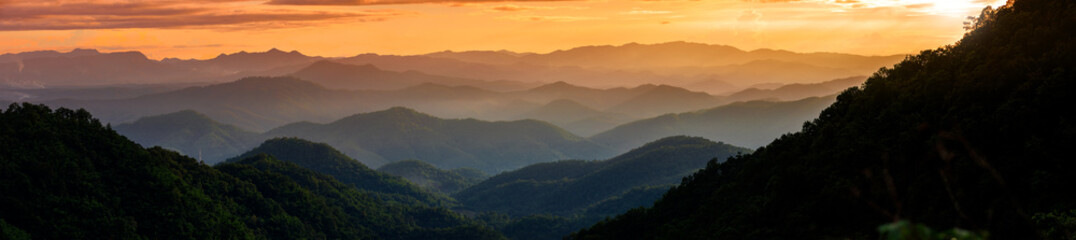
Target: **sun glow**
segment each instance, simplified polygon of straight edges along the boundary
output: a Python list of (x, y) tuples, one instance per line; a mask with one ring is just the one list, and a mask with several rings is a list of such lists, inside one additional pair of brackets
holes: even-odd
[(839, 5), (847, 9), (872, 8), (904, 8), (914, 13), (921, 14), (950, 16), (954, 16), (958, 17), (977, 12), (987, 6), (997, 7), (1006, 3), (1006, 0), (863, 0), (857, 1), (835, 0), (826, 0), (827, 2)]

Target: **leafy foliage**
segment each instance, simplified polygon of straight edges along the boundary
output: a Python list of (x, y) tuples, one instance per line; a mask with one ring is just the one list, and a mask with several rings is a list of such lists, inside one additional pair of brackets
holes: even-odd
[(1076, 175), (1070, 174), (1076, 167), (1068, 147), (1076, 140), (1076, 108), (1072, 108), (1076, 58), (1076, 1), (1019, 0), (994, 12), (957, 44), (911, 56), (893, 68), (880, 70), (860, 88), (852, 88), (839, 95), (836, 102), (798, 133), (788, 134), (749, 155), (730, 158), (725, 163), (712, 162), (671, 190), (650, 209), (636, 209), (571, 235), (575, 239), (713, 239), (730, 237), (752, 239), (827, 238), (872, 238), (879, 224), (907, 218), (929, 227), (983, 230), (1000, 239), (1073, 238), (1072, 224), (1066, 224), (1066, 213), (1076, 208)]
[(474, 239), (497, 239), (502, 237), (491, 230), (441, 208), (396, 205), (384, 202), (371, 193), (354, 188), (335, 179), (265, 155), (260, 155), (212, 168), (188, 157), (160, 148), (145, 149), (112, 131), (83, 110), (51, 109), (42, 105), (12, 104), (0, 116), (0, 142), (5, 148), (0, 154), (0, 206), (0, 229), (6, 237), (56, 239), (116, 238), (131, 239), (191, 238), (196, 239), (334, 238), (339, 239), (435, 239), (439, 236)]
[(982, 240), (987, 239), (987, 234), (981, 233), (977, 233), (957, 228), (944, 231), (936, 231), (922, 224), (912, 223), (906, 220), (902, 220), (893, 223), (885, 224), (879, 227), (878, 230), (883, 239), (892, 240), (932, 240), (930, 239), (943, 240), (957, 239), (964, 240)]

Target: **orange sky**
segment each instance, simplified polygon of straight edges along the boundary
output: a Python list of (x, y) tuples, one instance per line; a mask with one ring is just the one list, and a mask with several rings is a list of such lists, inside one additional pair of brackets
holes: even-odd
[(0, 0), (0, 53), (36, 50), (69, 50), (75, 48), (94, 48), (104, 51), (140, 50), (150, 57), (211, 58), (218, 54), (242, 51), (264, 51), (270, 48), (299, 51), (309, 55), (348, 56), (370, 52), (386, 54), (418, 54), (446, 50), (500, 50), (542, 52), (588, 45), (684, 41), (730, 45), (744, 49), (769, 48), (808, 52), (822, 51), (875, 55), (902, 54), (949, 44), (959, 39), (966, 16), (975, 15), (986, 5), (1003, 5), (1005, 0), (613, 0), (545, 1), (431, 0), (201, 0), (189, 1), (167, 0)]

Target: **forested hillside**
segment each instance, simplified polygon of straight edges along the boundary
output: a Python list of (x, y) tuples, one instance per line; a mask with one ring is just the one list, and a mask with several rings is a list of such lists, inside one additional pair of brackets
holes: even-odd
[(815, 120), (805, 124), (800, 132), (784, 136), (752, 154), (732, 158), (723, 163), (714, 161), (667, 193), (651, 208), (634, 210), (571, 235), (575, 239), (877, 239), (880, 225), (904, 219), (931, 229), (966, 229), (998, 239), (1073, 239), (1076, 235), (1076, 176), (1070, 150), (1076, 139), (1076, 109), (1068, 105), (1076, 100), (1076, 30), (1076, 1), (1018, 0), (1003, 8), (984, 10), (961, 41), (951, 46), (924, 51), (870, 77), (862, 88), (848, 89)]
[(378, 168), (377, 171), (404, 178), (411, 182), (428, 190), (445, 194), (451, 194), (472, 186), (489, 177), (488, 175), (476, 169), (470, 168), (460, 168), (448, 170), (439, 169), (427, 163), (417, 160), (405, 160), (384, 165)]
[(598, 161), (569, 160), (535, 164), (517, 170), (499, 174), (454, 195), (467, 208), (477, 211), (494, 211), (519, 216), (535, 214), (553, 214), (567, 216), (578, 213), (599, 202), (628, 192), (633, 188), (668, 185), (679, 182), (681, 178), (702, 167), (711, 159), (724, 159), (742, 153), (748, 153), (752, 150), (722, 143), (714, 142), (702, 138), (678, 136), (657, 140), (610, 159)]
[(321, 238), (344, 239), (500, 239), (499, 234), (442, 208), (403, 205), (382, 201), (369, 192), (354, 188), (333, 178), (266, 155), (259, 155), (210, 168), (192, 158), (159, 148), (145, 149), (121, 136), (83, 110), (51, 109), (41, 105), (13, 104), (0, 114), (0, 171), (0, 228), (4, 237), (27, 237), (37, 239), (147, 239), (174, 238), (210, 239)]
[(696, 137), (677, 136), (657, 140), (610, 159), (598, 161), (568, 160), (535, 164), (513, 171), (501, 173), (453, 195), (461, 204), (460, 210), (479, 213), (477, 218), (513, 239), (556, 239), (574, 231), (633, 208), (649, 206), (681, 178), (701, 168), (711, 159), (725, 159), (736, 154), (752, 152), (751, 150)]
[(276, 138), (265, 141), (257, 147), (230, 159), (226, 162), (235, 162), (261, 154), (270, 155), (279, 160), (293, 163), (300, 167), (331, 176), (343, 183), (370, 192), (382, 200), (409, 205), (444, 206), (453, 202), (443, 196), (439, 196), (423, 190), (402, 178), (382, 173), (371, 169), (362, 163), (347, 156), (328, 145), (295, 138)]
[(260, 134), (231, 125), (219, 123), (200, 113), (190, 110), (186, 110), (167, 114), (145, 117), (131, 123), (120, 124), (115, 127), (115, 131), (146, 147), (156, 146), (169, 147), (170, 150), (204, 161), (209, 164), (214, 164), (236, 155), (255, 146), (261, 139)]

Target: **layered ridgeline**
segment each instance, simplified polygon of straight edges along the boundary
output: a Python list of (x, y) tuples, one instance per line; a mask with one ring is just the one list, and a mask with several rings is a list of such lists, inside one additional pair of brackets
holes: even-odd
[(470, 168), (459, 168), (447, 170), (440, 169), (427, 163), (417, 160), (405, 160), (387, 164), (380, 167), (377, 171), (396, 176), (399, 176), (411, 182), (428, 190), (445, 194), (451, 194), (459, 191), (476, 184), (490, 176), (476, 169)]
[[(620, 120), (613, 122), (609, 126), (624, 122), (671, 112), (681, 112), (717, 106), (722, 103), (719, 97), (666, 85), (642, 85), (631, 88), (593, 89), (561, 83), (549, 84), (521, 91), (501, 92), (468, 85), (452, 85), (452, 81), (447, 82), (421, 83), (400, 89), (386, 90), (340, 90), (338, 84), (328, 80), (314, 80), (330, 85), (324, 85), (295, 77), (249, 77), (226, 83), (192, 87), (157, 93), (147, 90), (146, 94), (133, 97), (121, 97), (85, 99), (58, 99), (37, 101), (52, 106), (87, 109), (106, 122), (115, 124), (135, 121), (142, 117), (166, 114), (186, 110), (195, 110), (217, 121), (255, 131), (264, 131), (283, 125), (301, 121), (326, 122), (357, 113), (376, 111), (399, 106), (407, 107), (444, 118), (473, 118), (493, 120), (518, 120), (554, 101), (565, 99), (577, 102), (581, 105), (616, 115)], [(399, 72), (381, 76), (372, 72), (370, 77), (388, 78)], [(310, 67), (339, 64), (320, 62)], [(366, 79), (365, 74), (349, 78)], [(9, 93), (0, 90), (0, 99)], [(585, 120), (588, 116), (570, 120)], [(113, 87), (101, 91), (113, 91)], [(62, 92), (74, 94), (74, 90)]]
[(618, 125), (635, 119), (625, 114), (608, 113), (590, 107), (576, 101), (568, 99), (553, 100), (542, 106), (518, 116), (519, 119), (533, 119), (545, 121), (555, 124), (581, 136), (590, 136), (610, 129)]
[(0, 86), (23, 88), (94, 86), (117, 84), (168, 84), (225, 81), (248, 76), (272, 76), (294, 71), (299, 68), (323, 58), (307, 56), (295, 51), (287, 52), (274, 49), (265, 52), (222, 54), (213, 59), (195, 60), (164, 59), (159, 61), (147, 58), (143, 53), (137, 51), (104, 53), (91, 49), (75, 49), (70, 52), (40, 51), (0, 55)]
[(608, 160), (596, 161), (569, 160), (535, 164), (518, 170), (502, 173), (453, 195), (462, 205), (461, 210), (480, 212), (478, 218), (513, 239), (555, 239), (592, 224), (602, 219), (635, 208), (649, 206), (673, 185), (689, 174), (703, 167), (711, 159), (723, 159), (742, 153), (750, 153), (749, 149), (714, 142), (701, 138), (680, 136), (658, 140)]
[(343, 183), (368, 192), (381, 200), (409, 205), (448, 206), (452, 201), (443, 196), (431, 194), (402, 178), (378, 172), (336, 150), (324, 143), (317, 143), (295, 138), (274, 138), (266, 141), (254, 149), (226, 161), (227, 162), (236, 162), (262, 154), (270, 155), (279, 160), (292, 163), (300, 167), (331, 176)]
[(211, 164), (219, 162), (227, 158), (235, 156), (255, 146), (262, 138), (259, 133), (251, 132), (232, 125), (222, 124), (211, 119), (203, 114), (190, 110), (186, 110), (162, 115), (145, 117), (131, 123), (116, 125), (114, 128), (116, 132), (125, 136), (135, 142), (147, 147), (154, 146), (161, 146)]
[[(701, 138), (680, 136), (666, 138), (652, 142), (610, 159), (597, 161), (569, 160), (535, 164), (516, 170), (498, 174), (478, 184), (453, 195), (467, 209), (480, 212), (493, 211), (518, 216), (537, 214), (553, 214), (567, 216), (582, 212), (596, 203), (624, 194), (634, 188), (650, 186), (661, 186), (679, 183), (680, 179), (705, 166), (706, 162), (712, 159), (724, 159), (742, 153), (748, 153), (753, 150), (715, 142)], [(646, 206), (649, 202), (639, 204)]]
[(380, 166), (391, 162), (410, 159), (419, 159), (443, 169), (449, 169), (465, 167), (478, 169), (487, 173), (496, 173), (540, 162), (546, 162), (561, 159), (594, 159), (611, 154), (609, 149), (577, 136), (551, 124), (533, 120), (490, 122), (471, 119), (441, 119), (409, 109), (400, 107), (378, 112), (358, 114), (326, 124), (319, 124), (306, 122), (291, 124), (269, 131), (264, 135), (275, 137), (297, 137), (327, 143), (370, 166)]
[(53, 111), (43, 105), (10, 105), (0, 116), (0, 167), (0, 227), (5, 235), (49, 239), (113, 238), (117, 239), (158, 238), (230, 239), (241, 238), (428, 239), (500, 239), (499, 235), (445, 209), (402, 205), (382, 201), (370, 192), (354, 188), (333, 178), (266, 155), (261, 155), (212, 167), (199, 163), (194, 159), (159, 148), (145, 149), (102, 125), (87, 112), (61, 109)]
[(792, 84), (782, 85), (773, 89), (762, 89), (753, 87), (732, 93), (722, 97), (722, 101), (729, 102), (760, 100), (783, 101), (791, 101), (814, 97), (833, 95), (851, 87), (857, 87), (863, 84), (866, 79), (863, 75), (855, 77), (843, 78), (818, 83), (804, 84)]
[(346, 115), (345, 112), (359, 112), (373, 108), (357, 95), (349, 91), (327, 89), (323, 86), (291, 77), (249, 77), (226, 83), (189, 88), (157, 94), (150, 94), (131, 98), (99, 100), (75, 100), (69, 99), (43, 102), (48, 105), (72, 108), (84, 108), (100, 117), (102, 121), (115, 124), (134, 121), (142, 117), (166, 114), (186, 110), (193, 110), (206, 115), (217, 121), (255, 131), (262, 131), (297, 121), (329, 121)]
[(489, 81), (432, 75), (415, 71), (398, 72), (382, 70), (375, 66), (369, 64), (359, 65), (340, 63), (327, 60), (322, 60), (314, 63), (290, 75), (334, 89), (361, 90), (392, 90), (401, 89), (427, 83), (434, 83), (453, 86), (462, 85), (472, 86), (497, 91), (514, 91), (534, 87), (537, 83), (526, 83), (507, 81)]
[(326, 143), (369, 166), (377, 166), (396, 161), (412, 159), (428, 159), (437, 166), (443, 168), (474, 168), (489, 172), (518, 168), (532, 163), (571, 158), (593, 159), (614, 155), (608, 149), (547, 123), (537, 121), (489, 122), (470, 119), (465, 120), (441, 119), (404, 108), (394, 108), (382, 111), (355, 115), (327, 124), (318, 124), (303, 122), (288, 125), (263, 133), (253, 133), (234, 126), (217, 122), (199, 113), (187, 110), (158, 116), (146, 117), (132, 123), (116, 125), (116, 130), (143, 146), (162, 146), (213, 164), (238, 155), (267, 139), (278, 137), (296, 137)]
[(754, 148), (765, 144), (782, 135), (799, 129), (805, 121), (809, 120), (835, 101), (835, 96), (815, 97), (786, 102), (760, 101), (740, 102), (714, 108), (685, 113), (669, 114), (619, 125), (612, 129), (588, 138), (593, 141), (617, 150), (626, 150), (643, 144), (652, 139), (680, 135), (700, 136), (710, 139), (719, 139), (734, 145)]
[(898, 220), (910, 220), (919, 226), (905, 229), (944, 229), (957, 228), (986, 231), (993, 239), (1070, 239), (1076, 236), (1076, 191), (1075, 161), (1071, 158), (1071, 143), (1076, 142), (1076, 108), (1071, 107), (1076, 89), (1076, 17), (1076, 1), (1018, 0), (995, 11), (986, 9), (961, 41), (948, 47), (924, 51), (889, 69), (883, 69), (870, 78), (863, 87), (844, 91), (833, 105), (797, 133), (786, 135), (752, 154), (712, 163), (666, 194), (652, 208), (635, 210), (574, 234), (574, 239), (712, 239), (877, 238), (880, 225)]

